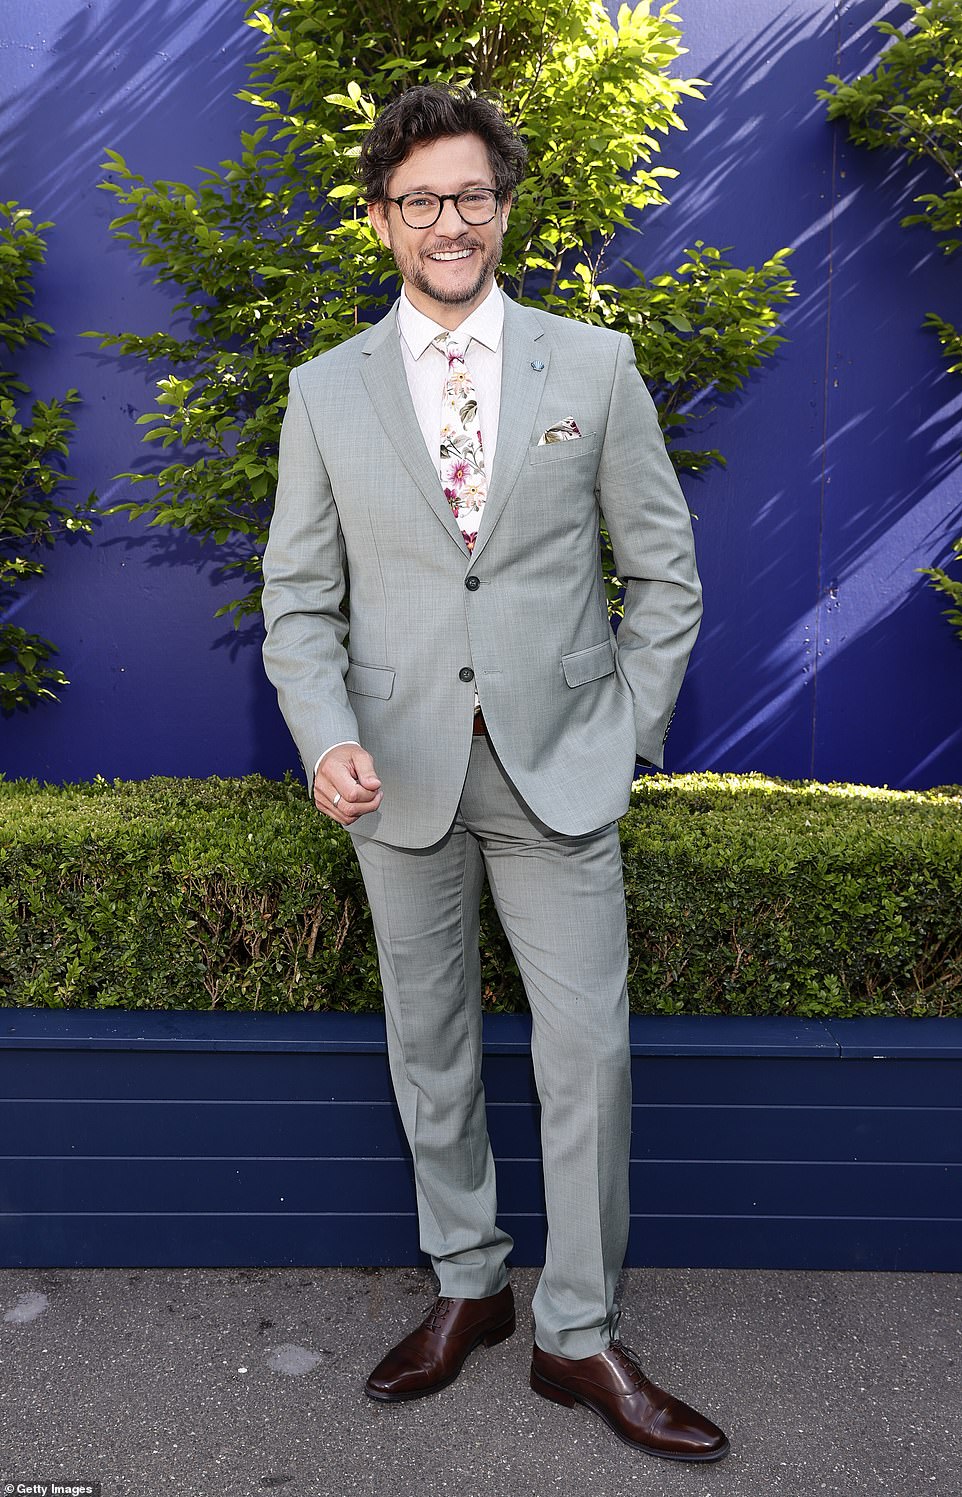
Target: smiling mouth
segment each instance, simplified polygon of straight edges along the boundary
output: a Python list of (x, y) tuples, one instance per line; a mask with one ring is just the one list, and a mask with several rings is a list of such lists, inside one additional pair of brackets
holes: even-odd
[(439, 251), (429, 253), (427, 257), (434, 262), (446, 263), (465, 259), (471, 256), (474, 252), (474, 246), (469, 246), (459, 250), (453, 251)]

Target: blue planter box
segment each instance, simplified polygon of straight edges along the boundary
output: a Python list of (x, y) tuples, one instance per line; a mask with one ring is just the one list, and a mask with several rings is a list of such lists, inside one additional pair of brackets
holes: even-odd
[[(1, 1009), (0, 1014), (0, 1266), (406, 1265), (420, 1262), (410, 1167), (390, 1089), (380, 1016)], [(863, 1020), (836, 1022), (681, 1017), (632, 1019), (634, 1088), (631, 1265), (962, 1270), (962, 1020)], [(515, 1264), (542, 1262), (544, 1233), (537, 1108), (528, 1049), (529, 1021), (519, 1016), (486, 1018), (485, 1077), (503, 1223), (516, 1239)]]

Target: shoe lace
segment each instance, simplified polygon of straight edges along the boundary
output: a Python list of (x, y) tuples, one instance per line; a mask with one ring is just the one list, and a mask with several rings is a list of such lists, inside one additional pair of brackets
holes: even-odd
[(450, 1297), (439, 1296), (423, 1321), (424, 1329), (435, 1331), (441, 1327), (451, 1308), (453, 1301)]
[(639, 1389), (646, 1389), (650, 1385), (649, 1380), (642, 1371), (640, 1367), (638, 1354), (620, 1340), (612, 1342), (611, 1349), (619, 1363), (631, 1378), (635, 1386)]

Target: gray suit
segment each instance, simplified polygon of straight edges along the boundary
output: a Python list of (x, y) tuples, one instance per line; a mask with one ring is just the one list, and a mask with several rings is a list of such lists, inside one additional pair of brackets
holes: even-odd
[[(283, 431), (277, 506), (265, 560), (266, 665), (307, 773), (326, 747), (355, 738), (372, 754), (385, 789), (381, 810), (362, 818), (352, 833), (406, 847), (430, 846), (446, 832), (455, 813), (470, 752), (475, 682), (493, 744), (519, 794), (546, 825), (570, 835), (596, 828), (625, 813), (636, 756), (662, 764), (663, 741), (701, 615), (689, 515), (627, 337), (516, 305), (506, 299), (499, 441), (476, 548), (470, 557), (426, 449), (407, 389), (394, 316), (294, 371)], [(598, 538), (600, 500), (627, 597), (616, 646), (607, 618)], [(540, 434), (573, 414), (583, 437), (539, 446)], [(350, 640), (342, 609), (346, 562), (350, 580)]]
[[(616, 820), (627, 808), (636, 755), (660, 766), (668, 724), (699, 624), (701, 604), (689, 515), (627, 337), (520, 306), (506, 300), (499, 438), (477, 542), (469, 556), (416, 422), (399, 347), (396, 314), (293, 372), (282, 436), (277, 503), (264, 563), (265, 664), (308, 775), (320, 753), (338, 741), (355, 740), (371, 753), (384, 790), (381, 806), (351, 827), (377, 931), (393, 1079), (415, 1163), (422, 1244), (433, 1260), (445, 1295), (478, 1297), (501, 1288), (510, 1240), (495, 1224), (494, 1177), (481, 1093), (477, 901), (485, 871), (524, 978), (533, 1016), (533, 1052), (540, 1097), (550, 1243), (534, 1307), (538, 1344), (563, 1356), (587, 1356), (604, 1347), (614, 1330), (613, 1293), (627, 1237), (628, 1077), (625, 916)], [(608, 623), (598, 534), (602, 511), (626, 598), (617, 641)], [(572, 416), (582, 437), (539, 446), (540, 434)], [(472, 736), (475, 687), (484, 713), (489, 740)]]

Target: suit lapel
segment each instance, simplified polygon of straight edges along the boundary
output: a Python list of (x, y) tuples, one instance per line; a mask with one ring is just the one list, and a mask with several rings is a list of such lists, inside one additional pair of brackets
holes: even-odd
[(450, 506), (442, 490), (438, 474), (430, 460), (412, 402), (400, 347), (395, 306), (369, 333), (363, 346), (362, 377), (377, 414), (403, 465), (430, 505), (462, 551), (467, 555), (467, 548)]
[(533, 427), (547, 377), (550, 358), (542, 326), (535, 313), (505, 297), (500, 413), (497, 445), (481, 522), (472, 561), (481, 554), (518, 480), (527, 457)]

